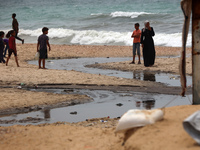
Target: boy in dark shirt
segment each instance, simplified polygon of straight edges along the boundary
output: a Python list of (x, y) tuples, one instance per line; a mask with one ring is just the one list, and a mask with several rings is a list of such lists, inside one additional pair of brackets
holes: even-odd
[(15, 19), (16, 15), (14, 12), (12, 15), (13, 20), (12, 23), (12, 27), (15, 32), (16, 35), (15, 38), (23, 42), (21, 43), (24, 44), (24, 39), (22, 39), (17, 36), (18, 34), (19, 29), (19, 25), (17, 20), (16, 17)]
[[(41, 68), (43, 69), (47, 69), (45, 67), (45, 59), (49, 58), (48, 57), (47, 50), (47, 46), (49, 47), (49, 51), (51, 50), (50, 43), (49, 45), (49, 40), (48, 35), (47, 37), (48, 31), (49, 29), (46, 27), (45, 26), (42, 30), (43, 34), (38, 37), (37, 49), (37, 53), (38, 52), (40, 53), (39, 60), (39, 69), (41, 69)], [(43, 63), (43, 68), (42, 67), (41, 66), (41, 60)]]

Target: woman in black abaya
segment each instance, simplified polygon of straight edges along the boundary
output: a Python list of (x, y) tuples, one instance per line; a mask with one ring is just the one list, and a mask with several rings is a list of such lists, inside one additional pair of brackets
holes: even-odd
[(152, 27), (150, 27), (150, 25), (149, 21), (145, 21), (145, 28), (142, 29), (141, 38), (141, 42), (143, 50), (143, 54), (144, 66), (146, 67), (150, 67), (154, 65), (155, 59), (155, 51), (154, 42), (152, 37), (155, 35), (154, 31)]

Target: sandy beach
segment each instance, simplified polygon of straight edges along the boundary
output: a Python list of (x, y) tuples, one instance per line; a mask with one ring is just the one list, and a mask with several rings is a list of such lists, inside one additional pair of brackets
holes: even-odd
[[(30, 125), (24, 126), (16, 125), (8, 127), (0, 127), (0, 147), (6, 150), (17, 149), (65, 149), (70, 150), (91, 149), (120, 150), (139, 149), (144, 150), (148, 149), (150, 150), (163, 149), (167, 150), (174, 149), (189, 149), (194, 150), (199, 148), (192, 138), (183, 130), (182, 121), (187, 117), (200, 108), (200, 106), (186, 105), (188, 106), (179, 106), (166, 108), (164, 119), (154, 124), (142, 128), (136, 131), (127, 141), (124, 146), (121, 145), (123, 141), (123, 134), (114, 134), (115, 128), (117, 123), (117, 119), (111, 118), (105, 118), (109, 121), (105, 123), (98, 122), (100, 119), (92, 120), (76, 123), (60, 123), (37, 125), (38, 126)], [(17, 67), (12, 56), (7, 67), (5, 64), (0, 64), (1, 73), (0, 86), (1, 99), (0, 102), (0, 112), (4, 113), (14, 109), (20, 109), (48, 105), (64, 104), (72, 102), (78, 103), (82, 103), (90, 101), (89, 97), (85, 95), (79, 95), (67, 94), (67, 95), (28, 91), (24, 89), (17, 89), (17, 87), (22, 86), (38, 87), (38, 85), (47, 84), (57, 85), (61, 84), (65, 85), (69, 84), (74, 85), (78, 85), (82, 84), (100, 86), (125, 86), (155, 88), (166, 88), (161, 84), (148, 81), (142, 81), (134, 79), (126, 79), (96, 74), (92, 74), (84, 73), (72, 70), (68, 70), (38, 69), (38, 66), (28, 64), (26, 61), (33, 60), (36, 52), (36, 44), (17, 44), (18, 57), (20, 67)], [(132, 57), (132, 50), (130, 46), (97, 46), (75, 45), (52, 45), (52, 51), (49, 52), (49, 58), (54, 59), (88, 57)], [(89, 66), (106, 69), (139, 71), (162, 72), (168, 72), (178, 74), (179, 57), (181, 48), (171, 47), (156, 47), (156, 54), (157, 56), (155, 66), (150, 68), (146, 68), (142, 65), (132, 64), (128, 64), (132, 61), (99, 64)], [(187, 48), (187, 74), (191, 76), (191, 49)]]

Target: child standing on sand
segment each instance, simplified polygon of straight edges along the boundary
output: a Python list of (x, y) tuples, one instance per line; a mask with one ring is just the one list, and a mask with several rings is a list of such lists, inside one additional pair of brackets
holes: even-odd
[(0, 63), (3, 63), (1, 62), (5, 63), (5, 61), (3, 56), (4, 44), (4, 40), (3, 42), (4, 34), (6, 34), (2, 31), (0, 31)]
[(138, 60), (139, 58), (138, 64), (141, 64), (140, 57), (140, 42), (141, 30), (139, 28), (139, 23), (136, 23), (135, 26), (135, 30), (133, 32), (131, 37), (134, 38), (133, 41), (133, 62), (132, 60), (131, 64), (135, 64), (135, 59), (136, 51), (137, 49)]
[(15, 37), (16, 35), (14, 30), (12, 30), (8, 32), (6, 36), (8, 39), (9, 37), (9, 48), (8, 53), (9, 51), (8, 57), (6, 63), (6, 67), (8, 64), (8, 62), (12, 54), (13, 53), (15, 57), (15, 62), (16, 60), (17, 67), (19, 67), (17, 56), (16, 44)]
[(49, 47), (49, 51), (51, 50), (50, 43), (49, 45), (49, 40), (48, 35), (47, 37), (48, 31), (49, 29), (47, 27), (43, 27), (42, 32), (44, 33), (38, 37), (37, 50), (37, 52), (41, 53), (40, 54), (39, 59), (39, 63), (38, 61), (39, 65), (39, 69), (41, 69), (41, 61), (43, 62), (43, 67), (42, 69), (46, 69), (45, 66), (45, 59), (49, 58), (48, 57), (47, 50), (47, 46)]

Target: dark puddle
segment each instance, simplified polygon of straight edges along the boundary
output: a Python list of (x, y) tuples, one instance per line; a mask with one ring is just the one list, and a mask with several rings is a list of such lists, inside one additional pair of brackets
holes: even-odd
[[(174, 99), (167, 107), (181, 105), (186, 105), (191, 104), (188, 97), (192, 98), (192, 94), (187, 97), (182, 97), (174, 95), (155, 94), (145, 93), (138, 93), (129, 91), (127, 92), (114, 92), (106, 90), (89, 90), (83, 89), (79, 90), (75, 89), (74, 90), (70, 89), (55, 89), (41, 90), (37, 89), (36, 91), (53, 92), (55, 93), (66, 94), (70, 93), (87, 95), (93, 99), (93, 102), (71, 106), (65, 107), (54, 108), (46, 107), (44, 109), (33, 112), (21, 114), (17, 114), (6, 117), (0, 117), (0, 125), (4, 126), (8, 126), (16, 124), (26, 125), (27, 124), (35, 124), (61, 122), (74, 122), (85, 121), (86, 119), (107, 117), (114, 118), (119, 117), (123, 114), (130, 109), (145, 109), (160, 108), (166, 105), (170, 101)], [(137, 71), (133, 72), (129, 72), (110, 70), (106, 70), (94, 68), (90, 68), (84, 67), (87, 65), (100, 63), (113, 62), (130, 61), (131, 58), (75, 58), (71, 59), (47, 60), (46, 63), (46, 67), (50, 69), (69, 70), (74, 70), (87, 73), (96, 74), (100, 74), (109, 76), (113, 76), (123, 78), (131, 78), (141, 80), (146, 80), (150, 81), (163, 83), (172, 86), (180, 86), (179, 76), (171, 74), (163, 73), (157, 73)], [(192, 78), (187, 76), (188, 85), (192, 85)], [(30, 64), (38, 65), (37, 61), (29, 61)]]
[[(128, 57), (124, 57), (122, 58), (79, 58), (65, 59), (51, 60), (47, 60), (46, 63), (46, 67), (50, 69), (67, 70), (73, 70), (82, 72), (87, 73), (96, 74), (100, 74), (109, 76), (113, 76), (121, 78), (125, 78), (142, 80), (163, 83), (169, 86), (180, 86), (180, 77), (179, 75), (175, 75), (168, 73), (160, 73), (144, 71), (133, 71), (135, 72), (121, 71), (104, 69), (92, 68), (84, 67), (88, 65), (101, 63), (116, 62), (129, 61), (133, 58)], [(187, 85), (192, 85), (192, 78), (191, 76), (187, 76)], [(30, 64), (38, 65), (38, 61), (29, 61), (29, 65)]]
[[(118, 92), (116, 93), (111, 91), (99, 90), (90, 90), (64, 89), (66, 90), (60, 89), (53, 89), (41, 90), (37, 89), (36, 91), (40, 91), (57, 93), (64, 94), (82, 94), (87, 95), (95, 101), (88, 103), (71, 106), (59, 108), (55, 108), (51, 109), (47, 107), (42, 110), (37, 111), (28, 113), (20, 114), (16, 114), (11, 116), (5, 117), (1, 117), (0, 122), (0, 126), (8, 126), (16, 124), (26, 125), (29, 124), (34, 124), (34, 125), (43, 123), (66, 122), (74, 122), (85, 121), (86, 119), (106, 117), (114, 118), (119, 117), (123, 114), (130, 109), (147, 109), (160, 108), (164, 106), (171, 100), (176, 99), (170, 103), (167, 107), (181, 105), (186, 105), (191, 104), (188, 97), (183, 97), (174, 95), (152, 94), (145, 93), (127, 92)], [(189, 95), (191, 100), (192, 95)]]

